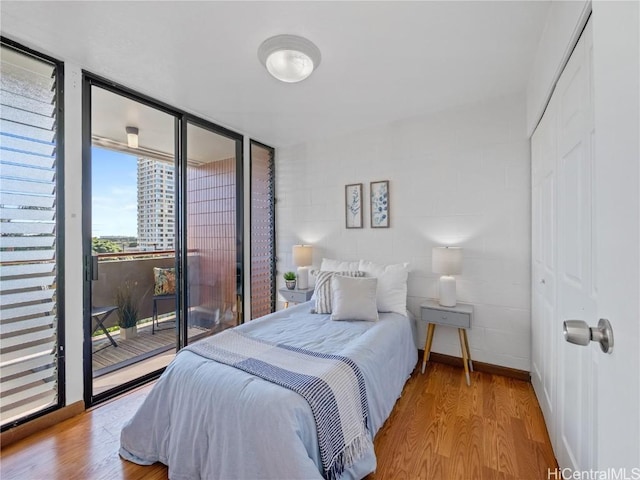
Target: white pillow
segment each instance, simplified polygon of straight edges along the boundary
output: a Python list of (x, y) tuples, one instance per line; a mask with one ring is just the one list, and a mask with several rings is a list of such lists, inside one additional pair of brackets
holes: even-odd
[(332, 313), (332, 296), (331, 291), (332, 278), (338, 275), (353, 277), (364, 277), (365, 273), (358, 271), (344, 271), (340, 272), (328, 271), (316, 272), (316, 282), (313, 297), (315, 301), (315, 308), (310, 312), (312, 313), (325, 314)]
[(359, 263), (357, 261), (353, 262), (345, 261), (323, 258), (321, 264), (320, 271), (357, 271)]
[(376, 277), (378, 279), (377, 294), (377, 308), (379, 312), (392, 312), (406, 315), (407, 309), (406, 307), (407, 295), (408, 263), (386, 265), (378, 264), (360, 259), (358, 270), (365, 272), (366, 276)]
[(358, 278), (339, 275), (335, 275), (331, 281), (332, 311), (331, 320), (340, 320), (378, 321), (378, 316), (376, 301), (377, 278)]

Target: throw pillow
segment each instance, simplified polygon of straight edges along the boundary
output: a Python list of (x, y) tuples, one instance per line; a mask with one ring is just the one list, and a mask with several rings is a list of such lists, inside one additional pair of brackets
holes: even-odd
[(375, 277), (378, 279), (377, 290), (377, 307), (379, 312), (393, 312), (406, 315), (407, 288), (408, 270), (408, 263), (385, 265), (362, 260), (359, 263), (359, 270), (365, 272), (367, 276)]
[(358, 271), (353, 272), (345, 271), (341, 272), (325, 271), (316, 272), (316, 282), (314, 294), (315, 300), (315, 308), (311, 313), (325, 314), (332, 313), (331, 292), (331, 284), (332, 278), (336, 275), (342, 275), (352, 277), (363, 277), (365, 273)]
[(378, 321), (378, 314), (376, 300), (377, 278), (356, 278), (339, 275), (335, 275), (331, 280), (332, 300), (332, 311), (331, 320), (338, 320)]
[(176, 293), (176, 281), (175, 268), (168, 268), (154, 267), (153, 269), (155, 282), (154, 291), (154, 296), (163, 295), (171, 295)]

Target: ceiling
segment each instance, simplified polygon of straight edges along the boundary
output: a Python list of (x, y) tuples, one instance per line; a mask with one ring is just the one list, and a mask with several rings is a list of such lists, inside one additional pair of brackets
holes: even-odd
[[(134, 2), (22, 2), (0, 1), (0, 26), (3, 35), (167, 103), (243, 133), (272, 146), (283, 146), (340, 134), (506, 94), (524, 92), (549, 7), (549, 1), (449, 2), (159, 2), (148, 1)], [(308, 79), (296, 84), (284, 84), (271, 77), (257, 59), (257, 48), (264, 39), (282, 33), (301, 35), (313, 41), (322, 52), (322, 64)]]
[[(95, 144), (108, 148), (115, 148), (134, 155), (173, 159), (175, 152), (175, 131), (174, 116), (142, 104), (136, 101), (97, 87), (92, 87), (92, 136)], [(188, 123), (187, 128), (187, 155), (190, 164), (202, 164), (235, 157), (235, 141), (224, 136)], [(127, 148), (126, 126), (132, 126), (139, 129), (139, 150)]]

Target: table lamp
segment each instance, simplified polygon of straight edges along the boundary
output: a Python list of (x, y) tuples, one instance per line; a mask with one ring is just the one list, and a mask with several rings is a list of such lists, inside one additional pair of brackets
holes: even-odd
[(441, 274), (439, 285), (439, 303), (441, 306), (452, 307), (456, 305), (456, 281), (453, 275), (460, 274), (462, 270), (462, 249), (459, 247), (434, 247), (432, 251), (432, 272)]
[(293, 262), (296, 267), (297, 265), (297, 289), (309, 289), (308, 270), (308, 266), (312, 265), (312, 245), (294, 245), (292, 250), (293, 256)]

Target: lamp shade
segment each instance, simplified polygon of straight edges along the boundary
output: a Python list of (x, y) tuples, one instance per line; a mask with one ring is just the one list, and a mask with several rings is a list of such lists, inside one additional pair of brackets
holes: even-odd
[(292, 253), (293, 253), (293, 261), (294, 265), (298, 267), (302, 267), (312, 265), (312, 245), (294, 245)]
[(458, 247), (434, 247), (432, 250), (432, 272), (444, 275), (451, 275), (460, 274), (462, 271), (462, 248)]

